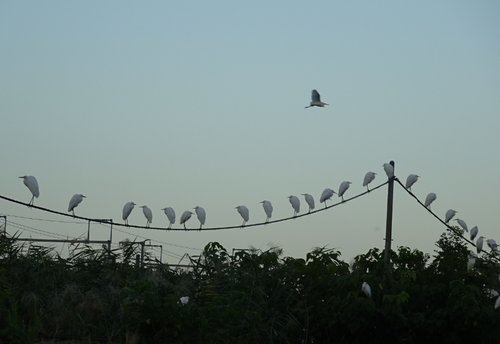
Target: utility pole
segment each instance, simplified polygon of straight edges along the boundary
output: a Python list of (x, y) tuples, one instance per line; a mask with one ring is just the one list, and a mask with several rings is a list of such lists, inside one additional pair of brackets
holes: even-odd
[[(386, 226), (385, 249), (384, 256), (384, 260), (388, 263), (391, 257), (390, 256), (392, 237), (392, 228), (393, 206), (393, 198), (394, 184), (395, 176), (393, 173), (393, 177), (389, 177), (388, 186), (387, 210)], [(395, 170), (395, 165), (394, 161), (390, 161), (390, 166), (391, 164)]]

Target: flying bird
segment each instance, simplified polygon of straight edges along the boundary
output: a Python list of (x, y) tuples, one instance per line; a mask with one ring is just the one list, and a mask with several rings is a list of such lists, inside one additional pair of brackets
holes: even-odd
[(340, 184), (338, 195), (340, 197), (342, 197), (342, 201), (344, 202), (344, 198), (343, 197), (344, 194), (350, 186), (351, 182), (347, 181), (345, 181)]
[(434, 193), (429, 193), (426, 198), (424, 203), (425, 207), (430, 209), (430, 206), (433, 201), (437, 199), (437, 195)]
[(186, 225), (185, 223), (190, 219), (193, 213), (190, 211), (185, 211), (181, 216), (180, 223), (181, 225), (184, 224), (184, 229), (186, 229), (187, 231)]
[(313, 209), (314, 211), (315, 206), (315, 202), (313, 196), (307, 193), (301, 195), (305, 196), (305, 200), (309, 207), (309, 214)]
[(411, 186), (418, 181), (419, 176), (415, 174), (411, 174), (407, 177), (406, 184), (406, 188), (411, 191)]
[(483, 245), (483, 241), (484, 237), (482, 236), (481, 236), (477, 239), (476, 244), (477, 255), (478, 253), (479, 255), (482, 251)]
[(367, 191), (370, 191), (368, 185), (370, 183), (375, 179), (376, 173), (372, 172), (367, 172), (365, 175), (363, 182), (363, 186), (365, 186), (367, 187)]
[(321, 102), (320, 98), (320, 94), (316, 91), (318, 90), (312, 90), (312, 100), (309, 106), (304, 107), (306, 108), (313, 107), (313, 106), (324, 107), (324, 105), (330, 105), (322, 102)]
[(133, 209), (136, 204), (132, 202), (128, 202), (124, 205), (123, 209), (122, 218), (125, 222), (126, 225), (128, 225), (128, 218), (131, 213)]
[(330, 200), (331, 198), (335, 193), (336, 192), (329, 188), (326, 188), (321, 195), (320, 199), (320, 203), (325, 203), (325, 208), (327, 207), (326, 200)]
[(173, 223), (174, 225), (175, 221), (175, 217), (176, 217), (174, 209), (170, 207), (167, 207), (160, 210), (164, 210), (164, 212), (166, 215), (169, 221), (169, 226), (168, 228), (170, 229)]
[(452, 210), (454, 209), (450, 209), (446, 212), (445, 217), (445, 223), (447, 223), (454, 217), (457, 212), (458, 211)]
[(470, 230), (470, 240), (472, 241), (477, 236), (478, 232), (478, 228), (479, 227), (475, 226)]
[(150, 223), (152, 223), (152, 212), (150, 208), (149, 208), (145, 205), (144, 205), (139, 208), (143, 208), (143, 213), (147, 220), (146, 227), (149, 227)]
[(273, 207), (270, 201), (265, 200), (261, 202), (259, 202), (263, 204), (263, 207), (267, 217), (265, 222), (269, 222), (270, 218), (272, 217)]
[(383, 166), (385, 172), (388, 177), (388, 178), (392, 178), (394, 175), (394, 166), (388, 163), (385, 163), (381, 166)]
[(201, 207), (197, 206), (194, 208), (198, 218), (200, 222), (200, 230), (205, 223), (206, 217), (206, 213), (204, 209)]
[(38, 198), (40, 193), (39, 192), (39, 187), (36, 178), (33, 176), (25, 176), (27, 175), (19, 177), (19, 178), (23, 178), (24, 183), (28, 188), (32, 194), (32, 197), (29, 203), (29, 205), (33, 205), (35, 196), (37, 198)]
[(243, 220), (242, 227), (243, 227), (249, 219), (249, 211), (247, 207), (243, 205), (239, 206), (238, 206), (234, 209), (237, 209), (238, 213), (240, 214), (244, 221)]
[(294, 210), (294, 217), (299, 213), (300, 209), (300, 201), (298, 198), (298, 197), (291, 195), (292, 196), (288, 196), (290, 202)]
[(87, 197), (81, 194), (75, 194), (71, 199), (69, 203), (68, 212), (72, 211), (73, 216), (75, 216), (74, 212), (74, 208), (75, 208), (82, 202), (83, 198), (85, 198)]
[(461, 227), (462, 227), (465, 232), (468, 232), (468, 228), (467, 225), (464, 220), (458, 218), (454, 220), (455, 222), (456, 220)]
[(366, 294), (366, 296), (371, 298), (371, 289), (367, 282), (363, 282), (361, 290)]

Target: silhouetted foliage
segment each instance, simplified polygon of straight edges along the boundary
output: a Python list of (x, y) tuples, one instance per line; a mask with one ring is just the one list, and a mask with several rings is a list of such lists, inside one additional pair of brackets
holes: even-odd
[[(125, 343), (375, 343), (399, 342), (418, 343), (426, 342), (453, 343), (469, 342), (482, 343), (499, 343), (500, 309), (495, 310), (491, 289), (500, 290), (498, 255), (482, 254), (471, 272), (467, 272), (468, 247), (456, 233), (451, 231), (443, 234), (437, 243), (438, 248), (433, 256), (403, 246), (392, 252), (390, 265), (383, 260), (383, 251), (376, 248), (356, 257), (350, 265), (342, 261), (340, 252), (319, 247), (302, 258), (282, 257), (280, 249), (240, 251), (231, 256), (219, 243), (210, 242), (199, 257), (191, 260), (192, 268), (186, 271), (174, 270), (159, 262), (140, 268), (134, 264), (139, 245), (128, 244), (116, 250), (75, 247), (69, 258), (62, 258), (49, 248), (32, 245), (28, 247), (21, 245), (13, 238), (0, 237), (0, 339), (2, 343), (28, 343), (55, 338), (72, 338), (82, 342)], [(371, 298), (361, 291), (362, 282), (367, 282), (371, 288)], [(183, 306), (179, 299), (189, 295), (189, 302)]]

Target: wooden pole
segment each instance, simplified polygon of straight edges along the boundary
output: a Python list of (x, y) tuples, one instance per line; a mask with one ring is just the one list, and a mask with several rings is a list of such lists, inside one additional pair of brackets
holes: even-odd
[[(395, 177), (394, 175), (391, 177), (389, 177), (388, 186), (387, 210), (386, 227), (385, 247), (384, 258), (385, 262), (389, 262), (391, 257), (390, 256), (392, 237), (392, 228), (393, 206), (393, 201), (394, 181)], [(394, 161), (390, 161), (390, 163), (395, 169), (395, 165)]]

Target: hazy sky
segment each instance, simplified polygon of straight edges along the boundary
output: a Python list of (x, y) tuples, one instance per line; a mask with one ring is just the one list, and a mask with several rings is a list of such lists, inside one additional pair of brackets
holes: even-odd
[[(206, 227), (239, 225), (242, 221), (234, 207), (245, 204), (250, 210), (250, 224), (266, 220), (260, 201), (267, 199), (274, 205), (273, 220), (293, 215), (287, 196), (300, 196), (302, 213), (308, 209), (301, 193), (312, 193), (319, 208), (319, 194), (328, 187), (337, 191), (341, 181), (352, 181), (347, 197), (363, 192), (362, 179), (369, 170), (379, 173), (372, 185), (379, 185), (387, 179), (381, 165), (393, 159), (396, 163), (396, 175), (404, 182), (411, 172), (422, 176), (412, 189), (422, 201), (430, 191), (438, 194), (432, 208), (441, 218), (450, 207), (471, 226), (478, 225), (481, 235), (500, 240), (498, 220), (500, 185), (497, 178), (500, 170), (500, 3), (496, 1), (453, 1), (357, 1), (353, 2), (255, 1), (244, 3), (229, 1), (150, 1), (146, 3), (123, 1), (5, 1), (0, 4), (0, 146), (1, 154), (0, 195), (28, 202), (32, 195), (18, 176), (33, 175), (38, 179), (41, 194), (34, 204), (65, 212), (72, 194), (81, 193), (88, 197), (75, 209), (78, 215), (93, 218), (110, 218), (120, 223), (123, 204), (132, 201), (153, 209), (153, 226), (168, 227), (168, 220), (160, 209), (171, 205), (179, 218), (183, 211), (202, 205), (207, 213)], [(218, 241), (228, 249), (279, 245), (287, 256), (302, 257), (317, 245), (339, 249), (346, 261), (374, 247), (384, 247), (387, 188), (383, 188), (351, 202), (311, 216), (260, 227), (206, 232), (170, 232), (119, 228), (113, 234), (114, 243), (137, 235), (149, 238), (169, 252), (164, 260), (174, 264), (185, 252), (194, 255), (202, 248), (210, 241)], [(393, 244), (431, 252), (444, 228), (400, 188), (395, 186)], [(0, 200), (0, 214), (7, 214), (9, 222), (73, 238), (86, 234), (87, 224)], [(312, 88), (318, 90), (327, 108), (307, 108)], [(143, 210), (136, 207), (129, 218), (130, 224), (145, 225)], [(93, 225), (91, 239), (106, 239), (109, 234), (105, 226)], [(47, 237), (33, 229), (21, 230), (20, 237)], [(195, 216), (187, 224), (191, 229), (200, 226)], [(21, 229), (9, 224), (9, 234)]]

